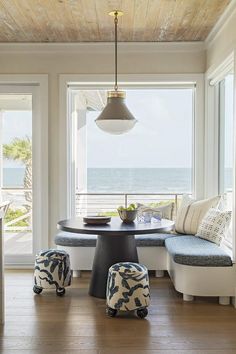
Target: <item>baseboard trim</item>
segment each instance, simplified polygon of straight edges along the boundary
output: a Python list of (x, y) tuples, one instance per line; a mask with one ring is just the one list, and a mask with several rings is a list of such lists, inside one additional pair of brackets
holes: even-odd
[(17, 269), (15, 270), (20, 269), (34, 269), (34, 264), (18, 264), (13, 263), (11, 264), (6, 264), (4, 265), (4, 269)]

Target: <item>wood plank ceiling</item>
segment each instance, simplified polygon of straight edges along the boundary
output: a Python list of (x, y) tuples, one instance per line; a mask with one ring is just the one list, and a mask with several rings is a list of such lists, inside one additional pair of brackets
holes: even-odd
[(0, 0), (0, 42), (90, 42), (113, 41), (113, 21), (107, 12), (117, 9), (124, 11), (125, 15), (119, 19), (119, 41), (148, 41), (152, 42), (161, 41), (201, 41), (205, 39), (231, 0)]

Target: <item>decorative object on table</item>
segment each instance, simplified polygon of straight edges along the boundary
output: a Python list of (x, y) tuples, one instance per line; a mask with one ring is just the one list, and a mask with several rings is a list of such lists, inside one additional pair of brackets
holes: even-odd
[(152, 211), (148, 211), (138, 210), (137, 215), (138, 224), (139, 223), (144, 224), (151, 223), (152, 216), (153, 212)]
[(103, 225), (109, 223), (111, 221), (111, 217), (101, 216), (85, 216), (87, 217), (83, 217), (84, 224), (85, 223), (91, 225)]
[(221, 197), (217, 196), (212, 198), (201, 200), (197, 200), (193, 199), (187, 195), (183, 195), (181, 204), (178, 209), (177, 214), (175, 225), (175, 232), (183, 234), (190, 234), (195, 235), (201, 222), (203, 218), (210, 208), (215, 208), (220, 201)]
[(69, 255), (64, 251), (62, 250), (52, 249), (49, 250), (43, 251), (36, 255), (34, 275), (34, 284), (33, 291), (37, 294), (41, 293), (43, 289), (56, 289), (56, 293), (59, 297), (65, 294), (65, 287), (71, 285), (72, 273), (70, 266), (70, 262)]
[(143, 265), (137, 263), (127, 262), (124, 262), (115, 264), (109, 268), (107, 284), (107, 292), (106, 296), (107, 302), (107, 314), (113, 318), (117, 313), (117, 311), (132, 311), (136, 310), (139, 317), (142, 318), (146, 317), (148, 313), (147, 307), (149, 306), (150, 300), (150, 296), (149, 281), (148, 272), (147, 268)]
[(169, 220), (174, 220), (175, 207), (175, 203), (173, 202), (163, 205), (159, 205), (155, 206), (158, 202), (153, 201), (150, 205), (140, 204), (142, 203), (137, 203), (138, 213), (139, 215), (139, 211), (151, 211), (156, 212), (154, 211), (161, 212), (162, 216), (162, 218)]
[(107, 100), (107, 104), (101, 113), (95, 121), (98, 127), (102, 130), (111, 134), (122, 134), (129, 131), (133, 128), (137, 121), (131, 113), (125, 104), (125, 92), (118, 89), (117, 72), (117, 33), (118, 17), (123, 15), (123, 11), (119, 11), (115, 10), (108, 14), (114, 17), (115, 31), (115, 81), (114, 90), (108, 91)]
[(152, 214), (151, 222), (156, 223), (160, 223), (162, 219), (162, 212), (160, 211), (153, 211)]
[(198, 230), (196, 236), (205, 239), (214, 243), (215, 243), (220, 246), (222, 239), (224, 238), (231, 221), (231, 217), (232, 213), (231, 211), (221, 211), (217, 209), (211, 208), (206, 214), (202, 220), (198, 228)]
[(139, 206), (138, 209), (137, 215), (138, 223), (144, 223), (144, 224), (153, 222), (154, 223), (160, 223), (162, 219), (162, 212), (159, 210), (155, 208), (143, 206)]
[(117, 209), (120, 217), (123, 222), (127, 223), (131, 223), (136, 219), (137, 213), (137, 208), (135, 204), (131, 204), (126, 208), (122, 206), (121, 206)]

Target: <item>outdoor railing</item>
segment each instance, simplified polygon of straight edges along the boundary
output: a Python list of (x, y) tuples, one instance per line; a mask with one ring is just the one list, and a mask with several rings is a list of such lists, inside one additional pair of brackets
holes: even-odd
[(116, 213), (118, 207), (122, 205), (126, 207), (132, 203), (138, 203), (152, 206), (163, 205), (174, 201), (175, 207), (175, 214), (176, 212), (180, 201), (182, 197), (183, 193), (84, 193), (76, 192), (75, 205), (75, 212), (76, 216), (104, 214), (111, 214)]
[[(109, 214), (111, 215), (115, 215), (119, 206), (127, 206), (132, 203), (138, 203), (152, 206), (163, 205), (174, 201), (175, 207), (175, 215), (182, 197), (183, 193), (82, 193), (77, 190), (75, 197), (75, 212), (76, 216)], [(15, 215), (17, 216), (10, 219), (12, 220), (5, 221), (5, 231), (32, 231), (32, 212), (31, 205), (25, 200), (25, 194), (32, 191), (31, 189), (19, 188), (1, 188), (2, 196), (2, 200), (8, 200), (11, 202), (9, 210), (19, 210), (21, 211), (20, 215)], [(26, 226), (21, 226), (19, 225), (21, 221), (25, 221)], [(24, 207), (27, 206), (27, 209)]]
[[(4, 227), (5, 231), (12, 231), (16, 232), (25, 231), (32, 231), (32, 207), (31, 203), (26, 200), (25, 195), (27, 193), (32, 193), (32, 189), (23, 188), (19, 187), (15, 188), (9, 188), (5, 187), (1, 188), (2, 200), (7, 201), (11, 202), (7, 213), (11, 212), (16, 215), (11, 217), (10, 220), (6, 220), (6, 216), (5, 218)], [(22, 223), (20, 222), (24, 222), (24, 226), (18, 225)]]

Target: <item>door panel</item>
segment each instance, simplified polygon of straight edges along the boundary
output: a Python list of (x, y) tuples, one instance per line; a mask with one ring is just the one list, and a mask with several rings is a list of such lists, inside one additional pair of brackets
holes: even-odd
[(6, 263), (13, 264), (26, 264), (33, 261), (34, 255), (40, 247), (40, 236), (35, 233), (35, 225), (38, 221), (34, 192), (38, 177), (36, 173), (37, 158), (40, 154), (36, 145), (37, 142), (35, 129), (38, 125), (38, 88), (35, 86), (13, 85), (7, 86), (2, 84), (0, 87), (0, 192), (0, 202), (9, 201), (10, 203), (4, 219), (4, 239), (5, 257)]

